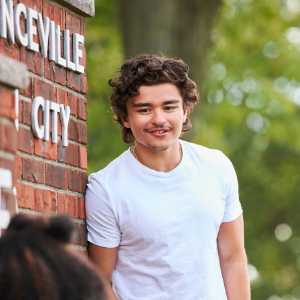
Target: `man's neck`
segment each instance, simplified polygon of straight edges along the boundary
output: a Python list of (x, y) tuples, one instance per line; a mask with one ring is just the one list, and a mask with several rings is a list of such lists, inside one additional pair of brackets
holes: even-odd
[(153, 150), (150, 148), (140, 144), (136, 144), (136, 146), (131, 150), (132, 154), (139, 162), (147, 167), (156, 171), (163, 172), (168, 172), (172, 170), (179, 165), (182, 157), (182, 152), (180, 143), (176, 140), (168, 149), (159, 151), (157, 150)]

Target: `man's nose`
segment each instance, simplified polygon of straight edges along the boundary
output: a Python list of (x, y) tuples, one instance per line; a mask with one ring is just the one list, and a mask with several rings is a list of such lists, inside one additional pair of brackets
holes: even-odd
[(166, 122), (166, 118), (164, 116), (163, 111), (162, 111), (159, 109), (155, 110), (154, 111), (153, 116), (151, 120), (151, 122), (152, 124), (161, 125), (165, 123)]

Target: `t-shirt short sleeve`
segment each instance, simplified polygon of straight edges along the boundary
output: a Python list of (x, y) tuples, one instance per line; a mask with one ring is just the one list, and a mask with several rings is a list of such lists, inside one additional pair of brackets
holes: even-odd
[(87, 187), (86, 196), (86, 219), (88, 235), (87, 237), (88, 241), (96, 245), (108, 248), (113, 248), (119, 246), (120, 241), (121, 237), (120, 229), (116, 221), (115, 213), (106, 190), (101, 183), (96, 174), (92, 174), (89, 178)]
[(225, 210), (222, 222), (229, 222), (234, 220), (242, 214), (242, 208), (239, 199), (238, 186), (238, 182), (235, 170), (230, 160), (225, 156), (225, 162), (227, 171), (226, 188), (226, 203)]

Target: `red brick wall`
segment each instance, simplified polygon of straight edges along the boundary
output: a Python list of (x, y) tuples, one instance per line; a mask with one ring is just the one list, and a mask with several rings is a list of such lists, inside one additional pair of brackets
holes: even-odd
[[(15, 103), (15, 99), (13, 90), (6, 87), (0, 86), (0, 168), (6, 169), (11, 171), (12, 175), (12, 183), (15, 187), (17, 183), (17, 165), (16, 161), (17, 143), (17, 132), (14, 121), (16, 117)], [(13, 189), (9, 189), (1, 188), (1, 205), (0, 209), (7, 210), (12, 214), (14, 214), (16, 210), (15, 201), (15, 197), (13, 193)]]
[[(11, 160), (7, 161), (0, 157), (0, 166), (11, 166), (15, 156), (17, 165), (14, 174), (14, 183), (17, 187), (17, 200), (20, 212), (27, 213), (44, 213), (63, 214), (73, 218), (76, 223), (77, 233), (74, 237), (72, 243), (76, 244), (75, 248), (85, 252), (87, 243), (86, 236), (84, 201), (87, 179), (87, 154), (85, 146), (87, 142), (87, 102), (85, 98), (87, 91), (87, 83), (86, 74), (79, 74), (59, 66), (45, 58), (41, 58), (41, 53), (29, 51), (24, 47), (20, 47), (17, 43), (10, 45), (7, 39), (0, 38), (0, 53), (26, 64), (30, 75), (30, 85), (24, 90), (20, 90), (19, 113), (19, 132), (15, 131), (13, 121), (13, 107), (14, 100), (9, 91), (0, 88), (0, 93), (6, 93), (5, 98), (5, 111), (0, 108), (1, 116), (5, 114), (5, 121), (0, 122), (0, 149), (4, 149), (10, 153)], [(58, 115), (58, 143), (51, 144), (51, 136), (48, 142), (34, 137), (31, 128), (31, 112), (32, 100), (37, 96), (42, 96), (44, 99), (69, 106), (71, 113), (68, 128), (68, 147), (61, 147), (61, 123)], [(23, 3), (28, 8), (34, 9), (60, 26), (60, 30), (69, 29), (71, 34), (78, 33), (85, 36), (85, 19), (58, 5), (40, 0), (13, 0), (14, 4)], [(79, 63), (86, 67), (85, 47), (81, 45), (84, 57), (79, 59)], [(63, 41), (60, 46), (63, 58)], [(34, 36), (35, 42), (39, 43), (38, 37)], [(22, 26), (25, 31), (25, 20)]]

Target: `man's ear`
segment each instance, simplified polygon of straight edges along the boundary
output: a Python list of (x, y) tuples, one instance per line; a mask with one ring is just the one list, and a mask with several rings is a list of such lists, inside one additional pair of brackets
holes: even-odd
[(186, 122), (187, 116), (187, 110), (186, 108), (183, 112), (183, 123)]
[(129, 121), (128, 122), (128, 117), (126, 116), (124, 116), (121, 118), (122, 120), (123, 125), (127, 128), (130, 128), (131, 127)]

